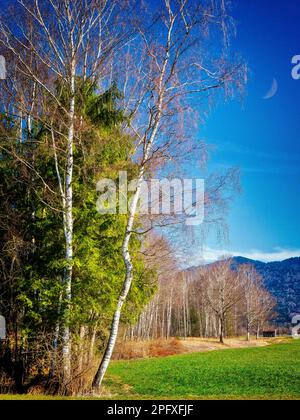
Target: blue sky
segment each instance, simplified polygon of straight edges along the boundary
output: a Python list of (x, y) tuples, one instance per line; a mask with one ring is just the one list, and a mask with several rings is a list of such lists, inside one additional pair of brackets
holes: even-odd
[[(291, 62), (293, 55), (300, 55), (300, 0), (246, 0), (238, 1), (233, 2), (233, 14), (237, 23), (237, 36), (232, 45), (234, 49), (241, 53), (249, 65), (250, 77), (246, 96), (241, 104), (237, 99), (225, 104), (221, 103), (213, 110), (201, 132), (207, 142), (216, 146), (209, 168), (213, 170), (236, 166), (241, 167), (243, 192), (232, 204), (229, 216), (229, 241), (220, 243), (208, 238), (203, 253), (207, 259), (215, 259), (226, 253), (264, 260), (280, 260), (300, 254), (300, 229), (299, 225), (300, 203), (300, 82), (291, 77), (292, 66)], [(278, 82), (278, 92), (270, 99), (262, 99), (270, 90), (274, 79)], [(192, 265), (200, 262), (202, 258), (200, 250), (195, 250)]]
[[(225, 103), (220, 102), (211, 113), (199, 134), (208, 143), (216, 146), (208, 168), (212, 172), (239, 165), (242, 175), (242, 193), (232, 204), (228, 219), (229, 229), (229, 241), (215, 241), (212, 234), (201, 247), (195, 246), (190, 261), (192, 265), (202, 261), (202, 256), (210, 260), (220, 257), (226, 254), (241, 255), (266, 261), (283, 259), (300, 254), (300, 229), (299, 225), (300, 203), (299, 185), (300, 173), (300, 82), (292, 79), (292, 57), (300, 54), (300, 0), (232, 0), (233, 8), (232, 12), (237, 24), (237, 36), (232, 43), (233, 50), (239, 52), (248, 63), (250, 71), (246, 95), (242, 104), (238, 99)], [(275, 79), (279, 90), (271, 99), (263, 99), (269, 91)], [(0, 5), (8, 5), (7, 1), (0, 0)]]

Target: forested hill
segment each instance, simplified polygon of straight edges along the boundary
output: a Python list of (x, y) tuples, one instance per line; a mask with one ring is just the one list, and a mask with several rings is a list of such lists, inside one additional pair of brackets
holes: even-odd
[(275, 262), (265, 263), (248, 259), (243, 257), (236, 257), (233, 259), (235, 265), (250, 264), (255, 266), (256, 270), (260, 273), (263, 278), (265, 286), (268, 290), (277, 300), (278, 304), (276, 310), (278, 314), (278, 323), (291, 323), (291, 317), (296, 313), (300, 313), (300, 257), (288, 259), (281, 262)]

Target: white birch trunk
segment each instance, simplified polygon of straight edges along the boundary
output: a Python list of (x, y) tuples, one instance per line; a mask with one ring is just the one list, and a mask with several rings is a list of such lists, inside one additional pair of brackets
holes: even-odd
[(250, 324), (248, 320), (247, 321), (247, 340), (249, 343), (250, 339)]
[(98, 390), (100, 387), (110, 362), (115, 346), (117, 338), (119, 327), (122, 309), (130, 290), (133, 277), (133, 266), (129, 248), (135, 216), (143, 180), (144, 172), (142, 167), (140, 174), (137, 189), (134, 195), (132, 207), (128, 221), (123, 246), (122, 253), (126, 268), (126, 275), (122, 290), (118, 300), (117, 307), (114, 315), (109, 339), (104, 356), (96, 375), (93, 384), (93, 389)]
[(73, 263), (73, 188), (72, 184), (73, 178), (73, 165), (74, 161), (73, 156), (74, 131), (75, 109), (75, 72), (76, 70), (75, 59), (72, 51), (71, 74), (71, 93), (69, 115), (68, 143), (67, 146), (67, 162), (65, 186), (65, 220), (66, 260), (66, 264), (64, 280), (66, 307), (64, 319), (63, 346), (63, 361), (64, 379), (69, 380), (71, 373), (71, 337), (69, 323), (69, 312), (72, 296), (72, 285)]

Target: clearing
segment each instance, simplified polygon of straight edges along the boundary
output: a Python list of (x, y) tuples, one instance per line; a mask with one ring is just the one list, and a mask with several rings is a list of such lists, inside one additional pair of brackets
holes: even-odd
[(291, 339), (279, 344), (273, 344), (266, 347), (227, 349), (208, 352), (195, 353), (143, 360), (125, 361), (116, 361), (111, 366), (106, 384), (106, 391), (109, 398), (148, 399), (300, 399), (300, 361), (299, 357), (300, 341)]

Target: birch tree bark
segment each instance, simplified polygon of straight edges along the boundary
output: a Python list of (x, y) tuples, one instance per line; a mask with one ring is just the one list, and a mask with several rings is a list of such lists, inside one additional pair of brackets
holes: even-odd
[[(70, 82), (70, 96), (69, 119), (67, 151), (67, 156), (65, 190), (65, 228), (66, 250), (66, 259), (65, 276), (64, 280), (66, 307), (64, 317), (63, 348), (64, 375), (66, 379), (69, 379), (71, 374), (71, 342), (69, 320), (69, 312), (72, 299), (72, 288), (73, 266), (73, 228), (74, 224), (73, 219), (73, 169), (74, 159), (73, 155), (74, 139), (75, 106), (75, 83), (76, 67), (74, 43), (71, 34), (71, 51)], [(71, 26), (72, 23), (70, 15), (69, 16), (69, 23)]]

